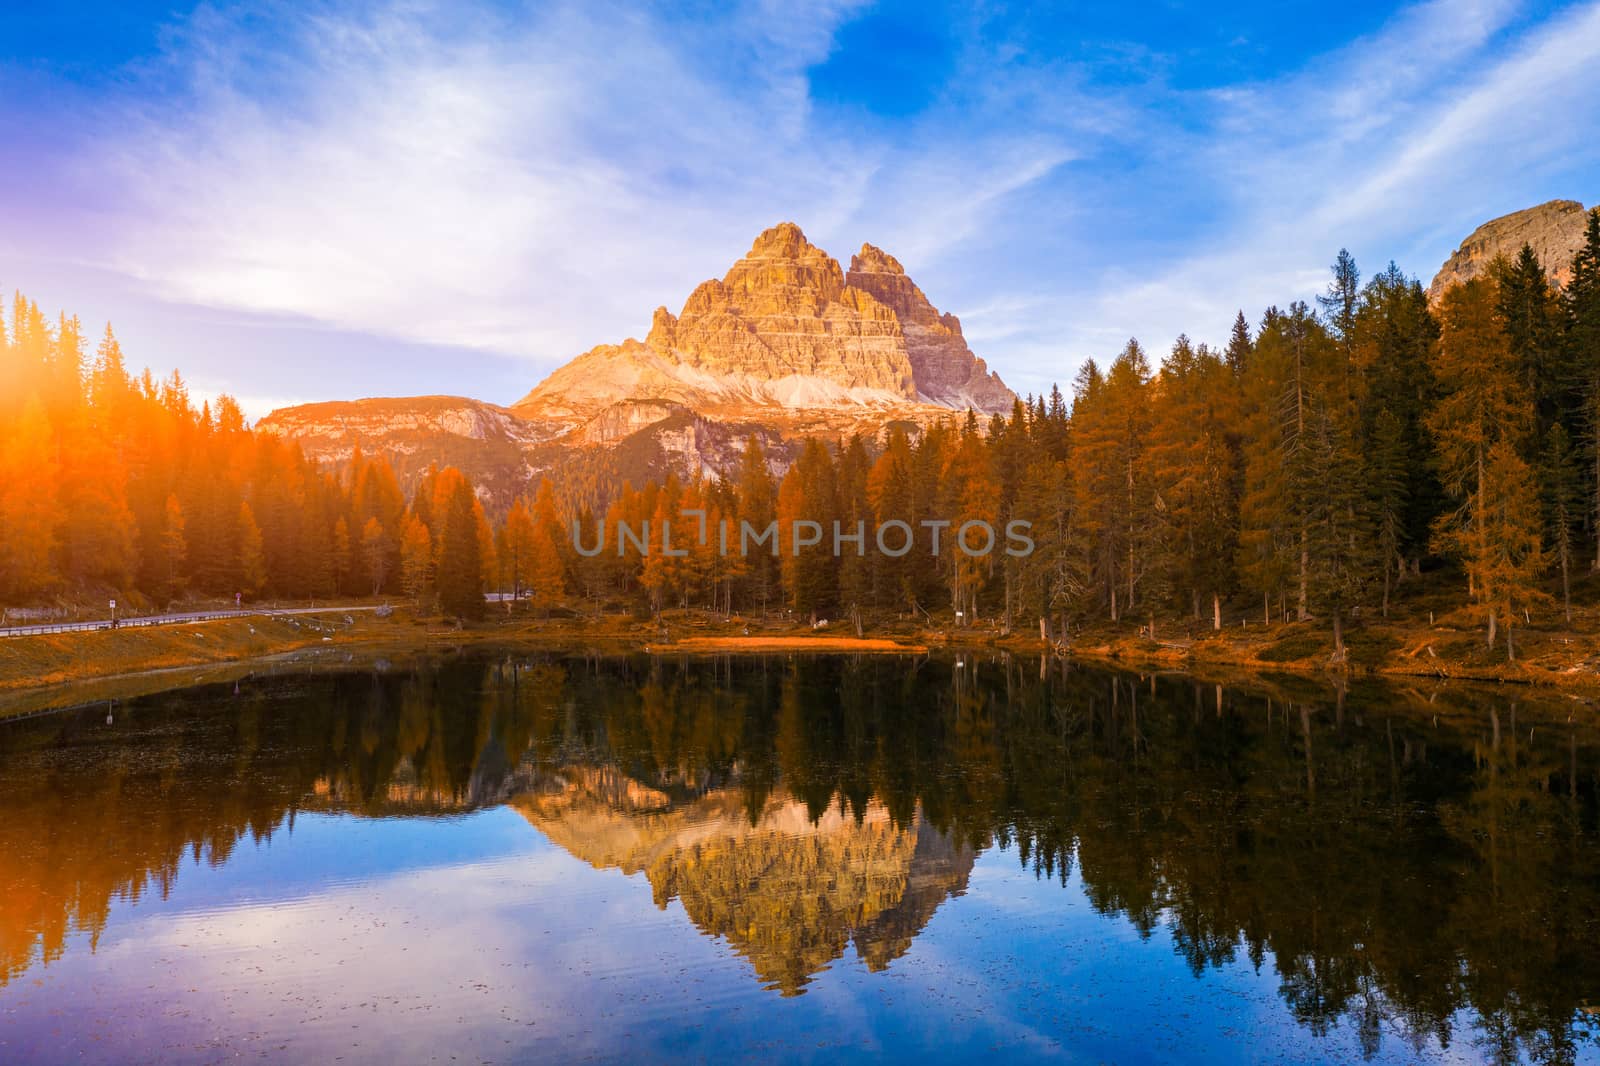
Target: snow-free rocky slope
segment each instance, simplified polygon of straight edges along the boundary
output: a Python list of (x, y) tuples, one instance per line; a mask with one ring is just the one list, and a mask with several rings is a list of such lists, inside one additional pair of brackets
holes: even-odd
[(599, 502), (620, 479), (732, 471), (748, 438), (759, 438), (781, 471), (804, 435), (877, 432), (898, 419), (919, 426), (972, 409), (982, 413), (1009, 412), (1016, 396), (966, 345), (958, 318), (935, 308), (894, 257), (869, 244), (852, 257), (848, 273), (790, 222), (767, 229), (721, 279), (706, 280), (691, 293), (677, 315), (658, 307), (645, 339), (597, 346), (558, 369), (510, 408), (454, 397), (375, 399), (305, 405), (272, 412), (259, 427), (295, 440), (317, 461), (339, 465), (356, 451), (388, 455), (408, 483), (435, 461), (457, 465), (478, 481), (491, 503), (504, 505), (540, 473), (557, 472), (577, 503)]

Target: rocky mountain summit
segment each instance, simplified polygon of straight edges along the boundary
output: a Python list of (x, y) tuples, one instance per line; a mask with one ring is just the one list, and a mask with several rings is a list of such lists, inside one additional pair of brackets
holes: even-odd
[(598, 503), (606, 484), (676, 472), (680, 475), (731, 473), (747, 440), (757, 437), (781, 471), (804, 436), (879, 432), (892, 421), (923, 425), (973, 409), (982, 414), (1009, 413), (1017, 397), (968, 347), (956, 316), (937, 310), (892, 255), (865, 243), (848, 270), (787, 221), (764, 231), (723, 277), (698, 284), (676, 315), (657, 307), (645, 338), (599, 345), (554, 371), (510, 409), (456, 397), (379, 399), (307, 405), (274, 411), (259, 427), (298, 441), (311, 458), (331, 464), (345, 463), (356, 450), (387, 455), (407, 481), (416, 477), (433, 461), (461, 466), (496, 504), (506, 504), (537, 474), (559, 470), (564, 485), (579, 486), (577, 503)]
[(1515, 258), (1525, 243), (1531, 247), (1554, 282), (1561, 287), (1570, 279), (1571, 260), (1582, 244), (1587, 212), (1581, 202), (1570, 200), (1554, 200), (1495, 218), (1478, 227), (1445, 262), (1428, 287), (1429, 299), (1435, 301), (1452, 285), (1467, 281), (1482, 274), (1498, 255)]
[(695, 288), (677, 315), (657, 307), (646, 339), (596, 347), (553, 373), (513, 407), (537, 417), (593, 417), (616, 402), (667, 401), (697, 410), (732, 407), (885, 407), (926, 404), (957, 410), (1008, 412), (1016, 396), (966, 347), (957, 318), (936, 310), (892, 256), (865, 244), (846, 275), (838, 261), (808, 241), (798, 226), (785, 222), (764, 231), (721, 280), (709, 279)]
[(870, 244), (865, 244), (853, 258), (846, 279), (848, 286), (868, 294), (893, 311), (900, 322), (918, 398), (945, 406), (992, 412), (1006, 412), (1016, 397), (967, 346), (957, 316), (939, 312), (906, 274), (900, 263), (892, 256)]

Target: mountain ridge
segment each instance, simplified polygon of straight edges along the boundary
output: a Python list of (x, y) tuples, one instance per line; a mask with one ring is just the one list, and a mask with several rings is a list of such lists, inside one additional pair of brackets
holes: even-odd
[[(458, 465), (478, 482), (488, 503), (504, 506), (544, 472), (587, 481), (730, 474), (748, 440), (759, 440), (777, 474), (785, 470), (805, 435), (877, 434), (893, 422), (919, 428), (973, 409), (983, 414), (1009, 413), (1018, 398), (967, 346), (958, 317), (936, 308), (891, 254), (865, 243), (846, 269), (789, 221), (765, 229), (721, 277), (708, 279), (691, 290), (678, 313), (656, 307), (645, 339), (599, 344), (557, 368), (508, 407), (460, 396), (394, 397), (315, 403), (272, 411), (258, 427), (296, 441), (316, 461), (339, 466), (359, 450), (388, 455), (405, 481), (415, 481), (432, 461)], [(604, 494), (595, 489), (577, 503), (600, 503)]]
[(689, 295), (676, 316), (665, 305), (655, 309), (646, 338), (596, 346), (556, 370), (511, 407), (544, 416), (593, 415), (609, 399), (666, 399), (699, 409), (730, 404), (793, 407), (923, 404), (988, 413), (1008, 412), (1017, 396), (966, 346), (957, 317), (937, 311), (893, 257), (867, 243), (852, 260), (848, 275), (834, 258), (808, 240), (798, 225), (786, 221), (763, 231), (722, 278), (703, 281)]

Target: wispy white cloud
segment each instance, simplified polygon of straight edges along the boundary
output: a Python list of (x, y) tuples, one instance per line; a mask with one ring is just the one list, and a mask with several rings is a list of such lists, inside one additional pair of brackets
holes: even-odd
[(593, 344), (645, 329), (652, 305), (679, 302), (694, 284), (738, 255), (760, 228), (790, 217), (820, 237), (895, 238), (929, 257), (973, 230), (1009, 191), (1046, 173), (1068, 155), (1053, 137), (996, 132), (973, 157), (822, 128), (811, 111), (805, 71), (828, 54), (834, 27), (850, 5), (825, 5), (798, 13), (770, 3), (734, 12), (708, 41), (635, 8), (583, 5), (553, 7), (521, 23), (484, 12), (465, 18), (411, 5), (384, 7), (356, 19), (322, 15), (282, 27), (286, 39), (263, 61), (248, 30), (213, 15), (177, 39), (167, 64), (185, 88), (177, 100), (120, 112), (108, 147), (96, 145), (83, 166), (113, 176), (127, 198), (88, 253), (170, 300), (251, 312), (295, 315), (336, 328), (525, 356), (551, 365)]
[[(161, 303), (306, 324), (292, 335), (334, 354), (353, 336), (530, 359), (529, 379), (593, 344), (643, 332), (655, 304), (677, 305), (697, 282), (724, 269), (762, 227), (789, 218), (842, 258), (867, 239), (899, 255), (937, 303), (960, 314), (976, 351), (1025, 392), (1070, 380), (1082, 357), (1112, 355), (1131, 334), (1160, 351), (1180, 332), (1217, 341), (1239, 307), (1249, 314), (1320, 290), (1334, 252), (1348, 244), (1369, 272), (1390, 257), (1424, 275), (1479, 221), (1553, 195), (1600, 199), (1600, 191), (1560, 184), (1600, 166), (1600, 2), (1533, 11), (1518, 0), (1436, 0), (1402, 9), (1373, 33), (1269, 78), (1195, 90), (1173, 87), (1166, 60), (1133, 47), (1115, 78), (1097, 79), (1094, 64), (982, 26), (953, 27), (954, 67), (926, 110), (891, 124), (827, 109), (812, 98), (811, 73), (870, 0), (844, 0), (802, 7), (761, 0), (691, 21), (642, 5), (560, 3), (507, 10), (429, 0), (382, 0), (357, 8), (276, 9), (269, 34), (247, 16), (206, 8), (169, 37), (168, 52), (108, 100), (73, 156), (81, 188), (95, 190), (68, 251), (44, 227), (6, 226), (37, 257), (66, 255), (135, 281)], [(503, 359), (492, 375), (464, 356), (457, 389), (510, 401)], [(416, 391), (399, 360), (385, 362), (366, 344), (371, 394)], [(237, 369), (209, 356), (211, 338), (185, 366), (206, 382), (226, 382)], [(259, 376), (235, 386), (261, 401), (316, 387)]]
[[(1130, 334), (1161, 350), (1181, 332), (1220, 342), (1238, 308), (1255, 317), (1266, 305), (1307, 298), (1324, 289), (1334, 253), (1350, 246), (1370, 272), (1392, 257), (1425, 281), (1454, 245), (1482, 220), (1544, 199), (1541, 177), (1583, 170), (1582, 160), (1600, 161), (1600, 64), (1600, 4), (1580, 4), (1531, 27), (1518, 24), (1519, 12), (1506, 2), (1438, 1), (1399, 14), (1385, 29), (1278, 81), (1217, 93), (1217, 120), (1191, 148), (1204, 160), (1200, 171), (1222, 175), (1230, 188), (1217, 192), (1235, 205), (1185, 253), (1145, 271), (1110, 270), (1086, 302), (1063, 316), (1042, 297), (1024, 315), (1057, 325), (1073, 355), (1111, 355)], [(1563, 186), (1559, 194), (1594, 201), (1600, 189)]]

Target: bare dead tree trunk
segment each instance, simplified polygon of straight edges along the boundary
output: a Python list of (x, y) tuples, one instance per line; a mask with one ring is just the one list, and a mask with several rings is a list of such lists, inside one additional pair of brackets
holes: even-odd
[(1297, 600), (1297, 621), (1305, 621), (1309, 616), (1309, 544), (1308, 531), (1302, 528), (1300, 538), (1299, 581)]
[[(1595, 454), (1595, 465), (1594, 469), (1595, 481), (1594, 504), (1597, 535), (1596, 548), (1596, 556), (1592, 566), (1593, 570), (1600, 570), (1600, 448), (1597, 448)], [(1593, 404), (1597, 401), (1592, 397), (1590, 402)]]
[(1569, 625), (1572, 619), (1570, 594), (1569, 561), (1570, 552), (1567, 543), (1570, 539), (1570, 530), (1564, 530), (1560, 554), (1560, 563), (1564, 616)]

